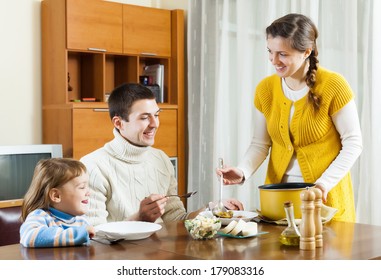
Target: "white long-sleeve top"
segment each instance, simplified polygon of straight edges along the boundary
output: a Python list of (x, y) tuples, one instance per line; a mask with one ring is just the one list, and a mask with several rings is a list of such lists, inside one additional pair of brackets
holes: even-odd
[[(362, 138), (358, 115), (355, 102), (352, 100), (332, 116), (333, 122), (340, 136), (342, 147), (341, 151), (336, 158), (321, 176), (316, 180), (315, 184), (321, 184), (328, 192), (338, 183), (351, 168), (361, 153), (362, 149)], [(267, 131), (266, 120), (262, 113), (258, 109), (254, 108), (255, 111), (254, 132), (252, 140), (238, 168), (242, 170), (246, 178), (249, 178), (258, 168), (267, 157), (271, 144), (271, 140)], [(294, 153), (286, 172), (282, 182), (303, 182), (301, 171), (296, 157)], [(306, 87), (300, 90), (296, 91), (291, 90), (282, 78), (283, 92), (287, 98), (294, 102), (305, 96), (310, 88)], [(291, 122), (294, 111), (294, 105), (291, 105), (289, 122)]]

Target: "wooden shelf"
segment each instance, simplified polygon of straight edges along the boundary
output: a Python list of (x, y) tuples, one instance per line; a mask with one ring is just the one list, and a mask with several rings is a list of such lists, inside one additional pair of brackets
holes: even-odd
[(0, 201), (0, 208), (5, 208), (12, 207), (21, 206), (23, 202), (23, 199), (15, 199), (13, 200), (4, 200)]

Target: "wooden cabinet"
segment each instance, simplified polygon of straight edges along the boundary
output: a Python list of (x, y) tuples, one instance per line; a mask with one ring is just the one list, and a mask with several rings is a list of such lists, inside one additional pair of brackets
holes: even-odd
[[(43, 105), (43, 143), (58, 143), (63, 145), (64, 156), (79, 158), (102, 146), (113, 138), (112, 131), (113, 127), (108, 113), (107, 96), (115, 87), (125, 82), (138, 82), (145, 66), (156, 64), (164, 64), (164, 103), (158, 104), (162, 111), (160, 115), (160, 126), (155, 139), (154, 147), (160, 148), (170, 156), (177, 158), (177, 166), (179, 186), (179, 192), (185, 192), (185, 126), (184, 103), (184, 15), (182, 10), (167, 10), (143, 7), (98, 0), (42, 0), (42, 73)], [(95, 102), (82, 102), (87, 98), (95, 98)]]
[(92, 49), (101, 51), (116, 52), (122, 52), (123, 46), (123, 11), (122, 4), (118, 3), (102, 1), (80, 0), (66, 0), (66, 6), (67, 48), (70, 49), (91, 50)]
[(177, 155), (177, 109), (166, 109), (161, 112), (159, 117), (160, 125), (155, 138), (155, 142), (154, 147), (160, 147), (168, 156), (172, 157), (176, 157)]
[(112, 131), (113, 131), (113, 126), (111, 122), (109, 117), (109, 113), (107, 108), (77, 108), (73, 109), (72, 129), (73, 133), (73, 158), (79, 158), (101, 147), (107, 142), (114, 138)]
[(141, 7), (130, 5), (123, 5), (123, 32), (124, 52), (134, 54), (143, 54), (161, 56), (171, 56), (171, 12), (168, 10), (162, 10), (153, 8)]

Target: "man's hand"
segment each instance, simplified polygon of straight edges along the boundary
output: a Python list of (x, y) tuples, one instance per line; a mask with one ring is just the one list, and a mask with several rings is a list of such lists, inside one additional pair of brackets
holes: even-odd
[(168, 198), (165, 197), (165, 195), (155, 194), (153, 194), (141, 201), (138, 216), (140, 217), (137, 219), (141, 221), (154, 222), (165, 213), (165, 206), (167, 202)]

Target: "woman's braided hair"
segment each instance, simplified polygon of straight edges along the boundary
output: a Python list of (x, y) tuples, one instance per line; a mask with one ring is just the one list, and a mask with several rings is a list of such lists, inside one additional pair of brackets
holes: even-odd
[(312, 89), (316, 81), (316, 74), (319, 62), (317, 58), (318, 52), (316, 41), (318, 35), (318, 31), (314, 23), (306, 16), (299, 14), (291, 13), (280, 18), (274, 21), (271, 25), (266, 28), (266, 35), (274, 37), (280, 36), (288, 40), (292, 48), (302, 52), (309, 48), (313, 49), (309, 57), (309, 68), (306, 75), (306, 84), (310, 89), (308, 95), (308, 100), (313, 106), (315, 110), (319, 109), (321, 103), (321, 99), (317, 94), (312, 91)]

